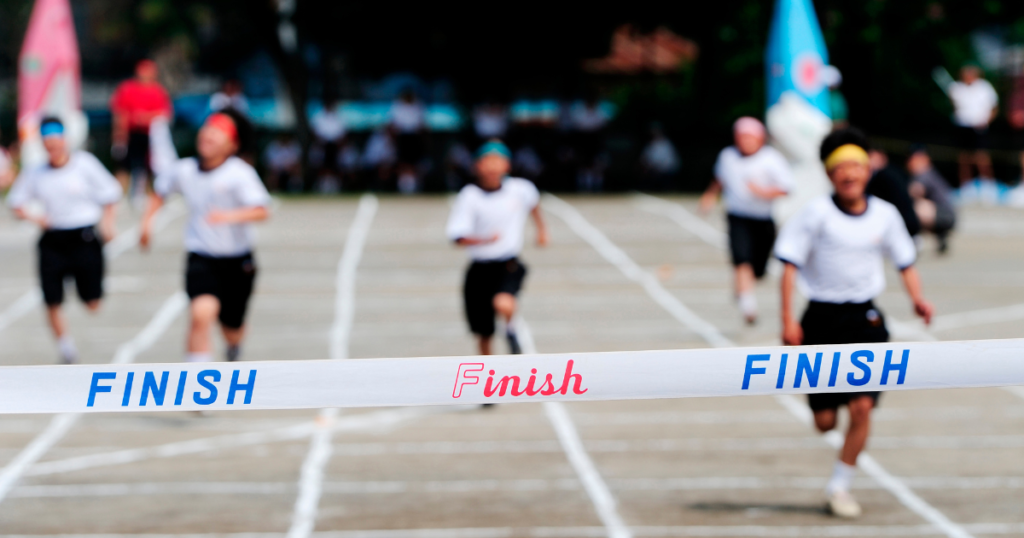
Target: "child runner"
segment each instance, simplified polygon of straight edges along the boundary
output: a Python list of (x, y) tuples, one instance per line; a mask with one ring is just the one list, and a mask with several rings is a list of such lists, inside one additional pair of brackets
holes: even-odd
[(475, 168), (478, 179), (477, 184), (468, 184), (459, 192), (447, 224), (447, 236), (458, 245), (466, 247), (472, 260), (465, 279), (464, 290), (465, 312), (472, 332), (478, 337), (480, 355), (491, 355), (491, 338), (495, 331), (495, 315), (500, 314), (505, 322), (510, 350), (514, 355), (522, 352), (511, 322), (517, 308), (516, 299), (526, 273), (526, 267), (517, 259), (523, 247), (525, 220), (531, 215), (537, 229), (537, 244), (544, 247), (547, 243), (547, 232), (539, 207), (539, 192), (531, 181), (507, 176), (510, 168), (510, 151), (501, 141), (493, 140), (484, 144), (477, 152)]
[[(866, 140), (858, 132), (852, 129), (833, 132), (822, 143), (821, 156), (836, 194), (815, 199), (800, 211), (782, 228), (774, 253), (785, 264), (781, 290), (783, 331), (782, 338), (785, 345), (807, 345), (885, 342), (889, 337), (882, 314), (871, 301), (885, 289), (883, 257), (889, 258), (900, 270), (905, 288), (912, 301), (916, 313), (929, 323), (934, 307), (923, 298), (918, 273), (914, 266), (917, 250), (898, 212), (892, 204), (864, 193), (871, 176)], [(842, 450), (826, 489), (829, 510), (839, 517), (858, 517), (862, 510), (850, 493), (850, 485), (856, 469), (857, 458), (867, 442), (871, 411), (877, 402), (879, 392), (810, 394), (809, 402), (817, 428), (823, 432), (835, 428), (838, 406), (847, 405), (850, 416), (850, 424)], [(810, 302), (800, 322), (794, 317), (792, 295), (798, 271), (806, 283)]]
[[(115, 207), (122, 195), (121, 186), (93, 154), (83, 151), (69, 152), (64, 136), (64, 126), (58, 118), (48, 117), (41, 120), (40, 133), (49, 158), (47, 163), (23, 172), (16, 180), (6, 200), (18, 218), (33, 221), (44, 230), (38, 244), (38, 270), (49, 323), (57, 340), (62, 361), (69, 364), (77, 362), (78, 356), (72, 337), (68, 334), (61, 308), (64, 296), (64, 280), (71, 275), (75, 278), (78, 295), (91, 313), (97, 311), (102, 297), (105, 266), (101, 241), (109, 241), (115, 236)], [(31, 201), (41, 202), (44, 215), (32, 215), (25, 209)]]
[(773, 200), (786, 194), (793, 188), (793, 180), (788, 163), (778, 151), (766, 144), (765, 126), (753, 117), (741, 117), (734, 124), (733, 130), (735, 145), (721, 150), (715, 168), (715, 177), (702, 197), (700, 203), (701, 210), (706, 213), (714, 206), (720, 193), (724, 194), (724, 202), (727, 214), (730, 250), (735, 271), (735, 293), (741, 311), (748, 324), (756, 323), (757, 303), (754, 291), (755, 281), (763, 277), (777, 232), (772, 217)]
[(249, 125), (237, 112), (228, 110), (211, 115), (199, 131), (196, 144), (198, 157), (180, 160), (157, 178), (150, 204), (143, 220), (140, 242), (144, 248), (148, 247), (153, 217), (169, 195), (180, 192), (191, 211), (184, 239), (188, 253), (185, 278), (187, 292), (191, 300), (191, 324), (187, 344), (187, 360), (191, 362), (207, 362), (211, 360), (211, 326), (215, 319), (219, 320), (227, 346), (226, 360), (235, 362), (239, 357), (244, 331), (244, 318), (256, 275), (256, 267), (252, 251), (254, 239), (251, 223), (268, 219), (270, 197), (255, 170), (236, 155), (248, 142)]

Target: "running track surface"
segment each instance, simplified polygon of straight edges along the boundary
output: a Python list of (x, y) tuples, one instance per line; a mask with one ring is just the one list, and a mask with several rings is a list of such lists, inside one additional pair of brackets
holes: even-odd
[[(1024, 397), (1008, 389), (889, 393), (882, 398), (869, 451), (875, 466), (861, 472), (855, 486), (866, 516), (852, 523), (825, 516), (821, 491), (836, 452), (801, 420), (801, 402), (763, 397), (548, 405), (518, 404), (486, 409), (375, 409), (365, 410), (75, 416), (58, 425), (48, 416), (0, 416), (0, 536), (223, 535), (356, 538), (667, 536), (1024, 536)], [(471, 354), (475, 350), (462, 318), (460, 290), (466, 259), (442, 234), (450, 203), (447, 197), (285, 199), (259, 233), (257, 294), (251, 306), (244, 360), (397, 357)], [(685, 323), (664, 305), (680, 302), (726, 341), (745, 346), (777, 342), (777, 282), (770, 277), (757, 289), (764, 318), (752, 329), (743, 325), (731, 301), (727, 256), (718, 246), (722, 215), (694, 219), (694, 199), (619, 197), (546, 199), (552, 242), (544, 251), (529, 246), (523, 256), (530, 269), (521, 309), (538, 352), (634, 350), (708, 346), (708, 328)], [(941, 317), (932, 333), (917, 326), (894, 273), (879, 304), (898, 325), (898, 339), (965, 339), (1019, 337), (1024, 308), (1024, 213), (1006, 209), (968, 208), (949, 257), (937, 258), (929, 242), (918, 267)], [(137, 362), (181, 361), (186, 319), (172, 298), (182, 285), (181, 219), (159, 233), (151, 254), (129, 250), (110, 264), (110, 293), (100, 316), (88, 316), (76, 302), (69, 309), (70, 324), (86, 363), (108, 362), (149, 323), (158, 325), (158, 338), (133, 358)], [(34, 287), (34, 229), (0, 215), (0, 312)], [(57, 357), (38, 307), (0, 331), (0, 365), (49, 364)], [(656, 280), (644, 287), (607, 258), (609, 248), (618, 249)]]

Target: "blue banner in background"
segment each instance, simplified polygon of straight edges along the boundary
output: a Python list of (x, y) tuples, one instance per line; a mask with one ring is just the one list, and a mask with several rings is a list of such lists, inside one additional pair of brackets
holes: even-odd
[(828, 64), (828, 54), (817, 17), (811, 0), (777, 0), (771, 24), (766, 56), (767, 107), (769, 108), (778, 102), (784, 92), (791, 91), (801, 96), (827, 116), (831, 117), (829, 90), (822, 81), (821, 68)]

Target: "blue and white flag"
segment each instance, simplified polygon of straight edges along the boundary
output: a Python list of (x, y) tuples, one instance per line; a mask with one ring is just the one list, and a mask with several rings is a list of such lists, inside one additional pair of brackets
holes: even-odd
[(770, 108), (778, 102), (784, 93), (791, 91), (801, 96), (831, 119), (829, 92), (822, 69), (828, 65), (828, 54), (817, 17), (811, 0), (777, 0), (770, 30), (766, 56), (767, 107)]

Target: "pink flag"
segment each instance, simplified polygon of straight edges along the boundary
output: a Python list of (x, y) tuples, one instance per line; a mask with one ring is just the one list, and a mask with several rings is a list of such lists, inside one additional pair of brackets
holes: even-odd
[(18, 118), (21, 122), (40, 112), (59, 113), (79, 110), (81, 101), (80, 60), (69, 0), (36, 0), (26, 34), (19, 60), (19, 105)]

